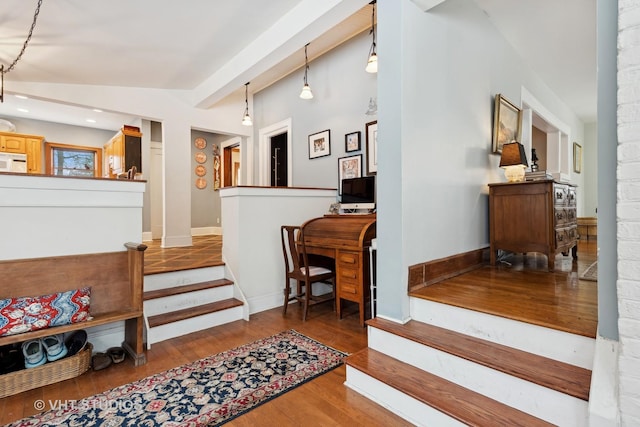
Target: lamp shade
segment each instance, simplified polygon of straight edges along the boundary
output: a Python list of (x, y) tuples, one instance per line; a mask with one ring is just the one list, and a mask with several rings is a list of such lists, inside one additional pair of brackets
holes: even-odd
[(501, 158), (499, 166), (505, 169), (505, 176), (509, 182), (522, 182), (525, 178), (525, 168), (528, 166), (524, 146), (516, 141), (512, 143), (506, 144), (503, 145)]
[(522, 165), (526, 168), (528, 165), (524, 146), (517, 141), (503, 145), (501, 157), (499, 167)]

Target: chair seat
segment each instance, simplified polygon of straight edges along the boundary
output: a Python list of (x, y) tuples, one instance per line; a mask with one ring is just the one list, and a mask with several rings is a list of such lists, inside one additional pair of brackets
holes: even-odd
[[(309, 266), (309, 275), (312, 276), (317, 276), (327, 274), (332, 274), (332, 271), (326, 268), (317, 266)], [(299, 269), (300, 274), (305, 275), (306, 271), (304, 267)]]
[[(287, 307), (290, 300), (296, 300), (303, 305), (303, 313), (302, 320), (306, 320), (307, 313), (310, 305), (321, 303), (328, 301), (335, 300), (335, 274), (333, 270), (321, 266), (311, 265), (308, 259), (306, 250), (303, 229), (299, 226), (282, 226), (281, 231), (282, 245), (285, 264), (285, 281), (283, 315), (286, 315)], [(317, 295), (313, 293), (314, 283), (322, 283), (322, 282), (331, 284), (331, 292), (321, 295)], [(296, 288), (292, 296), (290, 283), (292, 280), (296, 282)]]

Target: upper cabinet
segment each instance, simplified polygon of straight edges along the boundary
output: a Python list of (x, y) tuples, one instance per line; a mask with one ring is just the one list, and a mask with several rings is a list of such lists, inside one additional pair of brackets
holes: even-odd
[(142, 135), (138, 128), (126, 126), (119, 131), (104, 145), (105, 173), (105, 177), (116, 178), (120, 175), (124, 174), (130, 169), (135, 166), (137, 172), (142, 173), (141, 139)]
[(0, 152), (3, 152), (27, 155), (27, 173), (38, 174), (42, 173), (42, 145), (44, 140), (44, 136), (31, 135), (12, 133), (4, 133), (0, 133)]

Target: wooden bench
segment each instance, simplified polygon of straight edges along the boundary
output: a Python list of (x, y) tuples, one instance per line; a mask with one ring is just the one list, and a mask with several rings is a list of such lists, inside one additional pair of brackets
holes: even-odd
[(125, 338), (122, 346), (133, 359), (136, 367), (146, 363), (145, 347), (143, 341), (144, 320), (143, 315), (143, 281), (144, 253), (147, 245), (132, 243), (125, 243), (126, 250), (118, 252), (98, 253), (0, 261), (0, 277), (3, 284), (0, 290), (0, 299), (45, 295), (91, 286), (90, 313), (93, 319), (77, 323), (49, 328), (13, 335), (0, 337), (0, 346), (71, 331), (85, 329), (118, 321), (125, 321)]

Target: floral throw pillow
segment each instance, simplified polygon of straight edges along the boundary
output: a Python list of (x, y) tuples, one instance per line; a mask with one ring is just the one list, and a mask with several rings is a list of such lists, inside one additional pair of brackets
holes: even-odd
[(35, 297), (25, 297), (0, 299), (0, 336), (12, 335), (41, 329), (84, 321), (90, 319), (90, 287), (85, 287), (80, 289)]

